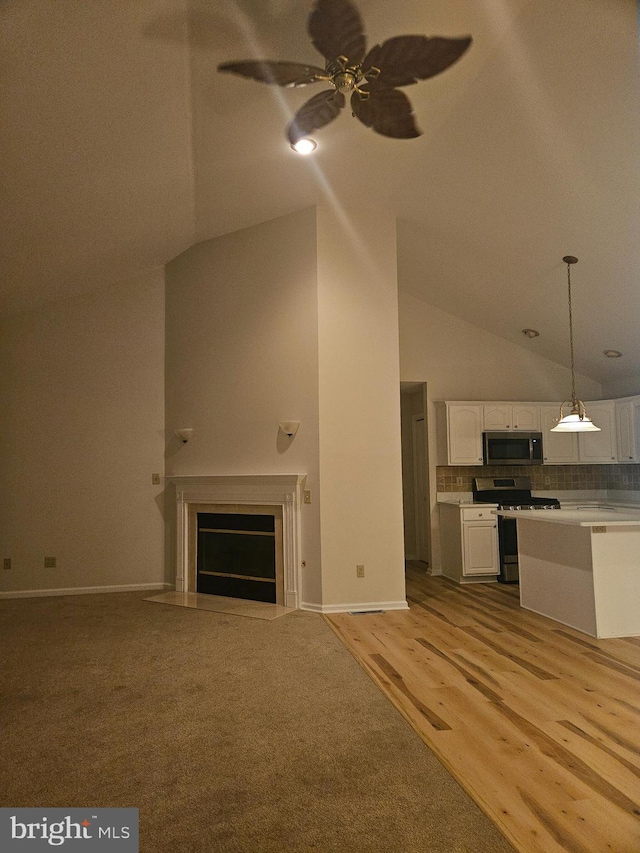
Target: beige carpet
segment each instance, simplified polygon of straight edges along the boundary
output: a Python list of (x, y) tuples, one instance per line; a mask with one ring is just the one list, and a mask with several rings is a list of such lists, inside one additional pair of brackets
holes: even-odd
[(446, 771), (319, 616), (298, 611), (275, 620), (247, 619), (145, 601), (146, 592), (0, 601), (2, 760), (0, 764), (0, 807), (130, 806), (140, 808), (141, 853), (507, 853), (511, 847)]
[(271, 620), (296, 611), (278, 604), (206, 594), (199, 593), (170, 591), (146, 598), (147, 601), (173, 605), (212, 612), (217, 612), (244, 617)]

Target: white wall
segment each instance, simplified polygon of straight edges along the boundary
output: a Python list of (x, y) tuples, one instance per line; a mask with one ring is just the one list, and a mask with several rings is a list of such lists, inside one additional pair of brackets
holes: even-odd
[[(427, 380), (430, 400), (502, 400), (561, 401), (571, 395), (570, 370), (449, 314), (401, 290), (399, 296), (400, 336), (400, 368), (402, 381)], [(576, 380), (578, 395), (584, 400), (602, 398), (602, 390), (599, 384), (578, 374)]]
[[(163, 528), (161, 487), (151, 485), (151, 473), (163, 471), (163, 437), (164, 273), (160, 269), (104, 290), (50, 305), (46, 310), (17, 316), (2, 322), (0, 344), (0, 377), (2, 453), (0, 459), (0, 557), (12, 558), (12, 570), (0, 572), (2, 590), (39, 590), (164, 583)], [(57, 557), (56, 569), (43, 569), (44, 556)]]
[[(342, 211), (322, 206), (318, 211), (318, 283), (321, 523), (324, 607), (340, 607), (349, 603), (378, 605), (385, 601), (401, 607), (405, 602), (402, 503), (397, 298), (397, 250), (394, 218), (372, 210)], [(365, 565), (365, 578), (357, 578), (356, 565)]]
[[(303, 560), (307, 562), (302, 581), (302, 602), (319, 603), (322, 597), (320, 563), (318, 488), (318, 465), (316, 212), (311, 208), (193, 246), (167, 266), (166, 385), (167, 474), (256, 474), (299, 473), (308, 475), (307, 487), (312, 491), (312, 504), (303, 506)], [(281, 420), (300, 420), (300, 430), (291, 442), (278, 433), (278, 425)], [(193, 427), (193, 438), (185, 446), (172, 436), (174, 428)]]
[(637, 368), (631, 372), (625, 374), (615, 381), (609, 381), (603, 388), (603, 396), (607, 399), (613, 399), (640, 394), (640, 368)]
[[(353, 229), (325, 208), (311, 208), (196, 245), (168, 265), (166, 300), (166, 385), (167, 475), (307, 473), (313, 503), (303, 506), (303, 552), (302, 605), (319, 609), (385, 601), (404, 602), (395, 223), (365, 211), (350, 219)], [(292, 443), (277, 433), (280, 420), (300, 420), (301, 428)], [(193, 427), (194, 436), (185, 446), (172, 436), (174, 428)], [(356, 578), (356, 564), (365, 564), (365, 579)], [(366, 242), (363, 256), (357, 248), (360, 239)]]

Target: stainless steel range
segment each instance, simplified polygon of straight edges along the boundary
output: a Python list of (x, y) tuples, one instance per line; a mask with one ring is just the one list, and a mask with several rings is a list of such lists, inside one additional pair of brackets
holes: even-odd
[[(473, 478), (473, 501), (496, 504), (500, 509), (523, 510), (552, 509), (560, 509), (560, 501), (555, 498), (540, 498), (531, 496), (531, 480), (527, 477), (507, 477), (503, 478)], [(518, 565), (517, 520), (498, 516), (498, 532), (500, 567), (499, 581), (505, 583), (516, 583), (519, 579)]]

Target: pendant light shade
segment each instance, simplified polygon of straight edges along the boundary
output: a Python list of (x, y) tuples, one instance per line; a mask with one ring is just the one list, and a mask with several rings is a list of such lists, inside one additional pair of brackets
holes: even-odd
[(572, 406), (570, 414), (563, 416), (563, 406), (570, 401), (566, 401), (561, 405), (560, 416), (556, 425), (550, 430), (556, 432), (589, 432), (602, 431), (587, 416), (582, 401), (577, 400)]
[[(579, 260), (573, 256), (566, 256), (562, 259), (567, 265), (568, 295), (569, 317), (570, 345), (572, 388), (572, 400), (561, 403), (559, 416), (556, 425), (550, 430), (556, 432), (589, 432), (602, 431), (587, 417), (584, 403), (577, 398), (575, 388), (575, 378), (571, 294), (571, 279), (570, 272), (571, 266)], [(563, 416), (563, 407), (571, 401), (571, 410), (569, 414)]]

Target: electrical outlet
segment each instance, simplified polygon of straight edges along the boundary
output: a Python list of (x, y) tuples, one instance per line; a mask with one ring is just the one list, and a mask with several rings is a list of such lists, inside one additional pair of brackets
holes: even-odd
[(544, 486), (551, 485), (551, 479), (549, 476), (545, 476), (544, 479)]
[(311, 504), (311, 491), (309, 490), (304, 490), (304, 503), (307, 504)]
[(365, 575), (365, 569), (364, 565), (360, 564), (356, 565), (356, 569), (357, 577), (362, 579)]
[(463, 481), (462, 477), (456, 477), (456, 484), (457, 486), (461, 486), (463, 485)]
[(160, 474), (158, 473), (153, 473), (152, 476), (152, 484), (155, 485), (159, 485), (160, 483)]
[(56, 557), (45, 557), (44, 560), (44, 568), (56, 568)]
[(6, 570), (10, 570), (12, 566), (11, 559), (12, 558), (4, 558), (3, 564), (3, 568)]

